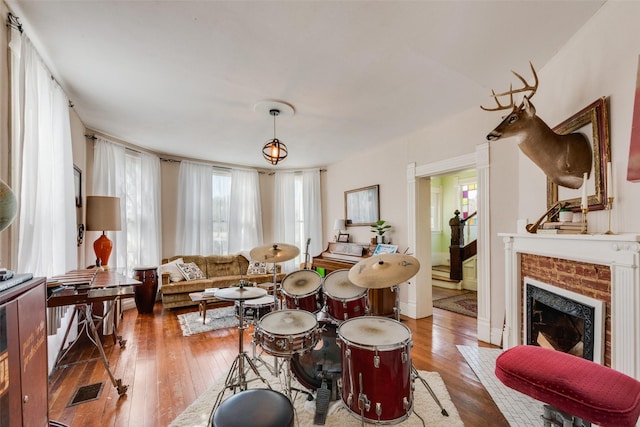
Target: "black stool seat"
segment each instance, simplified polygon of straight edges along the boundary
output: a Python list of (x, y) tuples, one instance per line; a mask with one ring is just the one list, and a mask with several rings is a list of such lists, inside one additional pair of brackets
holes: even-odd
[(270, 389), (250, 389), (240, 392), (223, 401), (214, 413), (211, 422), (211, 427), (294, 427), (294, 411), (293, 406), (289, 399), (283, 394)]

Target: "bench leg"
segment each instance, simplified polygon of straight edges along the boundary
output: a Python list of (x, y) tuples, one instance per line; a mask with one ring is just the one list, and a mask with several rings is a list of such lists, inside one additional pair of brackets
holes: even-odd
[(591, 427), (591, 423), (574, 416), (549, 405), (544, 404), (543, 407), (543, 413), (542, 417), (544, 427)]

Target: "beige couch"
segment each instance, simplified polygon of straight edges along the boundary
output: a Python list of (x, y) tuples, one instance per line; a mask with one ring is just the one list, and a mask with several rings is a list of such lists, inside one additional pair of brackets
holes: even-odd
[[(223, 288), (237, 285), (243, 279), (250, 283), (262, 283), (273, 282), (273, 273), (247, 275), (249, 261), (242, 255), (232, 255), (190, 256), (178, 255), (163, 260), (161, 269), (162, 285), (160, 291), (164, 308), (172, 308), (189, 306), (198, 304), (189, 298), (189, 293), (202, 291), (206, 288)], [(203, 273), (206, 278), (193, 280), (185, 280), (174, 282), (170, 281), (170, 274), (164, 271), (168, 269), (164, 266), (180, 258), (184, 259), (184, 263), (195, 263)], [(276, 281), (280, 282), (284, 277), (284, 273), (278, 273)]]

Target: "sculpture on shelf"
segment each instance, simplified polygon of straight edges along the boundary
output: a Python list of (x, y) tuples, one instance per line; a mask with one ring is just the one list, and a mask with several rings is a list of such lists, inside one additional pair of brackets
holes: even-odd
[[(532, 64), (530, 64), (535, 82), (532, 87), (521, 75), (513, 71), (514, 75), (523, 82), (523, 87), (518, 89), (511, 88), (507, 91), (499, 94), (492, 90), (492, 95), (498, 107), (492, 108), (480, 107), (486, 111), (512, 110), (497, 127), (486, 136), (489, 141), (494, 141), (504, 137), (516, 137), (520, 148), (553, 182), (560, 186), (575, 189), (582, 187), (584, 174), (590, 174), (592, 166), (592, 146), (586, 136), (578, 132), (565, 135), (558, 135), (538, 117), (534, 106), (530, 101), (538, 88), (538, 77)], [(527, 92), (530, 94), (524, 96), (520, 105), (515, 106), (513, 94)], [(508, 105), (501, 105), (499, 97), (510, 96), (510, 101)]]

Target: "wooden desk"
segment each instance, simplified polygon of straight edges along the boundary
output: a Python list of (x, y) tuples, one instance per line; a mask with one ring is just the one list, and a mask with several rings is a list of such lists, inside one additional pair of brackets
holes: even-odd
[[(75, 310), (70, 320), (57, 356), (54, 368), (62, 368), (80, 363), (88, 362), (89, 360), (76, 361), (62, 365), (62, 361), (72, 347), (78, 342), (77, 337), (63, 352), (75, 316), (78, 316), (78, 323), (79, 327), (78, 338), (85, 332), (89, 337), (91, 342), (97, 347), (104, 366), (120, 396), (124, 395), (128, 389), (128, 385), (123, 385), (121, 379), (116, 379), (111, 371), (97, 328), (109, 317), (113, 322), (113, 330), (114, 342), (118, 340), (122, 349), (127, 342), (117, 335), (117, 326), (115, 319), (114, 311), (121, 299), (134, 297), (134, 286), (142, 283), (113, 271), (77, 270), (64, 275), (51, 278), (65, 288), (52, 293), (47, 299), (47, 307), (57, 307), (65, 305), (75, 305)], [(106, 313), (96, 316), (92, 309), (93, 303), (110, 302), (109, 307)]]

